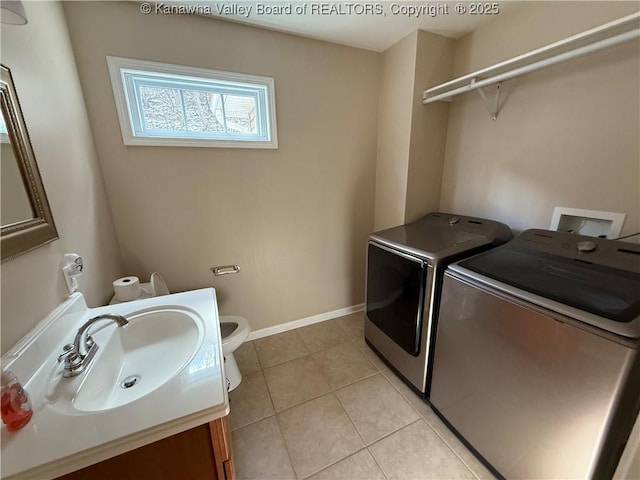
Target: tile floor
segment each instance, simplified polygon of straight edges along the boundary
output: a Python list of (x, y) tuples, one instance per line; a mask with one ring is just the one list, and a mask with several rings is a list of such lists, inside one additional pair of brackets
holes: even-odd
[(463, 445), (434, 414), (429, 407), (396, 377), (364, 342), (364, 313), (358, 313), (245, 343), (235, 353), (244, 380), (231, 394), (231, 423), (238, 480), (295, 479), (331, 480), (382, 479), (493, 479), (492, 475)]

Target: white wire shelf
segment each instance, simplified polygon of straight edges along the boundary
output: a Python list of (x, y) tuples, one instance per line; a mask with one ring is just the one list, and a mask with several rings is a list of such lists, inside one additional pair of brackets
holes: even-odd
[(454, 96), (478, 89), (481, 94), (486, 105), (495, 120), (497, 114), (499, 90), (497, 91), (495, 105), (490, 105), (481, 89), (487, 86), (498, 84), (502, 82), (561, 62), (640, 37), (640, 11), (635, 13), (526, 53), (435, 86), (429, 88), (423, 92), (423, 104), (439, 101), (450, 101)]

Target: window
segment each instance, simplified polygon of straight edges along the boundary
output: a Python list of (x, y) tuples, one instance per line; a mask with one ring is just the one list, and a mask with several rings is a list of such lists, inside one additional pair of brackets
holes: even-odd
[(251, 148), (277, 148), (274, 91), (274, 79), (267, 77), (241, 74), (115, 57), (107, 58), (124, 144), (131, 145), (220, 147)]

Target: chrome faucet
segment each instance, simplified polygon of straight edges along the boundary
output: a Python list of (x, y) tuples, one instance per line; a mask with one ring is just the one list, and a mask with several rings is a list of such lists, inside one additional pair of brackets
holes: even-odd
[(125, 327), (129, 322), (123, 316), (115, 314), (103, 314), (92, 318), (80, 327), (74, 339), (73, 344), (68, 344), (63, 348), (63, 352), (58, 358), (58, 362), (65, 361), (64, 368), (63, 377), (67, 378), (75, 376), (83, 372), (90, 363), (98, 349), (98, 345), (93, 340), (91, 336), (87, 333), (89, 328), (98, 321), (103, 320), (111, 320), (117, 323), (118, 327)]

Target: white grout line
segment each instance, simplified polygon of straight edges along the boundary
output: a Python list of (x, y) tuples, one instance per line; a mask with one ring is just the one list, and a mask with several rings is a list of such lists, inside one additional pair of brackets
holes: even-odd
[(257, 330), (251, 332), (246, 341), (250, 341), (299, 328), (350, 314), (362, 311), (364, 310), (364, 303), (352, 306), (307, 317), (300, 319)]

